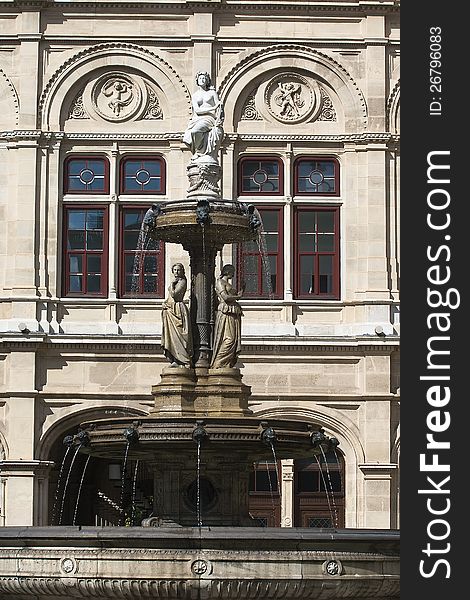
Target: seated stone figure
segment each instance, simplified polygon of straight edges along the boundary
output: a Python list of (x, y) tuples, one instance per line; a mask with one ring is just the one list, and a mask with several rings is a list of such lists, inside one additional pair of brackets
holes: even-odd
[(192, 161), (209, 161), (218, 164), (218, 153), (223, 136), (223, 130), (222, 125), (224, 118), (223, 107), (214, 88), (211, 85), (211, 79), (209, 74), (205, 72), (198, 72), (196, 75), (196, 82), (198, 86), (198, 90), (192, 95), (192, 100), (193, 114), (182, 139), (191, 150), (192, 154)]
[(191, 358), (193, 353), (190, 317), (188, 307), (183, 301), (187, 288), (187, 281), (184, 268), (181, 263), (177, 263), (172, 266), (172, 272), (174, 277), (168, 288), (168, 296), (162, 307), (162, 330), (161, 345), (164, 350), (166, 358), (171, 362), (171, 366), (180, 366), (191, 367)]
[(212, 358), (210, 369), (230, 368), (234, 367), (237, 361), (241, 348), (241, 324), (242, 310), (237, 300), (241, 298), (244, 291), (244, 284), (239, 292), (234, 288), (230, 282), (234, 275), (235, 271), (233, 265), (228, 264), (223, 267), (220, 277), (217, 280), (215, 286), (216, 295), (219, 301), (215, 319), (213, 342)]

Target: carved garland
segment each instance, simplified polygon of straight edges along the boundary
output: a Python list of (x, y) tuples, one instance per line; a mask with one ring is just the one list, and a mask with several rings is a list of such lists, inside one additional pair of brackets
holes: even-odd
[(392, 113), (397, 110), (398, 105), (400, 96), (400, 80), (398, 80), (390, 94), (387, 103), (387, 126), (390, 130), (392, 125), (391, 121), (392, 117)]
[(142, 47), (136, 45), (125, 43), (109, 43), (96, 45), (81, 51), (68, 59), (56, 70), (47, 83), (41, 95), (38, 106), (38, 111), (39, 117), (41, 117), (46, 99), (53, 85), (64, 71), (70, 67), (73, 63), (77, 62), (83, 58), (107, 50), (128, 50), (151, 57), (153, 61), (154, 59), (159, 65), (163, 65), (164, 69), (170, 71), (173, 77), (177, 80), (183, 91), (188, 103), (188, 109), (189, 113), (191, 109), (191, 95), (187, 87), (175, 69), (167, 62), (151, 51)]
[(358, 97), (362, 115), (362, 124), (365, 129), (367, 126), (367, 108), (364, 96), (354, 79), (344, 67), (330, 56), (311, 48), (292, 44), (283, 44), (278, 46), (271, 46), (253, 53), (247, 56), (238, 63), (230, 70), (221, 83), (218, 90), (219, 96), (223, 96), (224, 89), (239, 70), (257, 58), (263, 56), (267, 58), (271, 55), (277, 58), (281, 52), (295, 52), (296, 59), (303, 54), (312, 57), (316, 57), (322, 60), (324, 64), (328, 65), (336, 72), (340, 71), (343, 77), (346, 77), (352, 86)]

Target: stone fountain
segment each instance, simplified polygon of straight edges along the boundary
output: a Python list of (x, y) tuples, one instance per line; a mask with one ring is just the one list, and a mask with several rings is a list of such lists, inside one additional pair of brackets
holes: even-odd
[(154, 406), (148, 417), (103, 419), (85, 422), (70, 442), (78, 451), (97, 457), (146, 461), (154, 477), (153, 514), (138, 527), (93, 528), (89, 527), (12, 528), (0, 535), (0, 591), (12, 598), (59, 599), (68, 598), (297, 598), (370, 598), (388, 600), (398, 596), (398, 536), (396, 532), (343, 530), (260, 529), (248, 513), (248, 476), (254, 461), (310, 457), (333, 450), (339, 442), (326, 436), (321, 426), (294, 420), (262, 420), (249, 409), (250, 387), (244, 384), (236, 362), (240, 351), (242, 310), (238, 302), (244, 291), (233, 288), (234, 267), (226, 264), (215, 278), (215, 257), (225, 244), (257, 239), (261, 222), (253, 206), (221, 198), (219, 183), (221, 172), (218, 157), (223, 134), (223, 108), (206, 72), (196, 74), (197, 90), (193, 96), (193, 114), (183, 138), (192, 154), (188, 167), (189, 187), (186, 199), (151, 206), (143, 222), (146, 234), (160, 240), (181, 244), (190, 256), (189, 310), (185, 300), (187, 281), (183, 266), (177, 262), (172, 269), (173, 276), (163, 308), (162, 347), (170, 364), (162, 371), (160, 382), (152, 387)]

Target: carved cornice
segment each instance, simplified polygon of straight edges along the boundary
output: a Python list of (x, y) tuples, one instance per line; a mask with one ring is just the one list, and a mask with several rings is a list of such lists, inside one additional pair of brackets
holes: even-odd
[[(298, 0), (285, 0), (250, 2), (223, 0), (176, 0), (164, 2), (146, 1), (131, 1), (118, 3), (107, 0), (95, 0), (86, 2), (75, 2), (71, 1), (63, 4), (64, 9), (81, 8), (96, 9), (97, 5), (101, 8), (122, 10), (128, 8), (146, 8), (151, 10), (160, 9), (174, 10), (179, 7), (181, 11), (189, 12), (200, 11), (208, 12), (227, 11), (262, 12), (268, 10), (272, 12), (335, 12), (386, 13), (398, 13), (400, 8), (400, 0), (364, 0), (330, 0), (321, 4), (313, 4)], [(0, 2), (0, 6), (35, 8), (39, 10), (50, 8), (57, 10), (63, 3), (52, 0), (14, 0), (9, 2)]]
[[(46, 132), (39, 130), (12, 130), (0, 132), (0, 140), (9, 141), (35, 140), (49, 143), (67, 140), (99, 140), (104, 141), (129, 140), (181, 141), (183, 132), (157, 133), (140, 133), (88, 132), (80, 133)], [(365, 132), (356, 134), (268, 134), (230, 133), (226, 134), (225, 140), (234, 143), (238, 140), (268, 142), (276, 141), (286, 142), (290, 141), (297, 142), (340, 143), (385, 143), (399, 143), (400, 135), (395, 133), (383, 132), (379, 133), (371, 132)]]

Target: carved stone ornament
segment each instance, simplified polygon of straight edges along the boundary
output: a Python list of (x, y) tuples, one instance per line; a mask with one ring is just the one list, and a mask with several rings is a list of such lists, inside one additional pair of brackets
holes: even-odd
[(65, 574), (66, 575), (71, 575), (75, 573), (77, 569), (77, 563), (74, 557), (66, 557), (61, 560), (60, 567), (61, 572)]
[(156, 92), (148, 85), (146, 85), (147, 99), (146, 110), (143, 119), (148, 120), (159, 120), (163, 119), (163, 113)]
[(264, 102), (270, 114), (277, 120), (283, 123), (299, 123), (309, 119), (320, 109), (320, 97), (319, 86), (315, 83), (296, 73), (286, 73), (275, 77), (267, 84), (264, 95)]
[(69, 119), (88, 119), (90, 118), (84, 107), (83, 98), (83, 89), (78, 94), (73, 101), (69, 111)]
[(263, 120), (259, 113), (256, 107), (255, 102), (255, 96), (256, 90), (255, 90), (248, 96), (242, 111), (241, 120), (251, 120), (249, 121), (258, 120)]
[(322, 566), (322, 572), (327, 575), (332, 576), (341, 576), (343, 569), (342, 565), (340, 561), (336, 559), (325, 560)]
[(321, 99), (321, 110), (320, 114), (318, 118), (319, 121), (336, 121), (337, 119), (335, 110), (332, 101), (328, 95), (322, 87), (320, 87)]
[(96, 80), (91, 91), (91, 99), (93, 107), (100, 117), (108, 121), (117, 122), (129, 120), (135, 117), (145, 109), (145, 101), (147, 96), (145, 84), (140, 78), (124, 73), (107, 73)]

